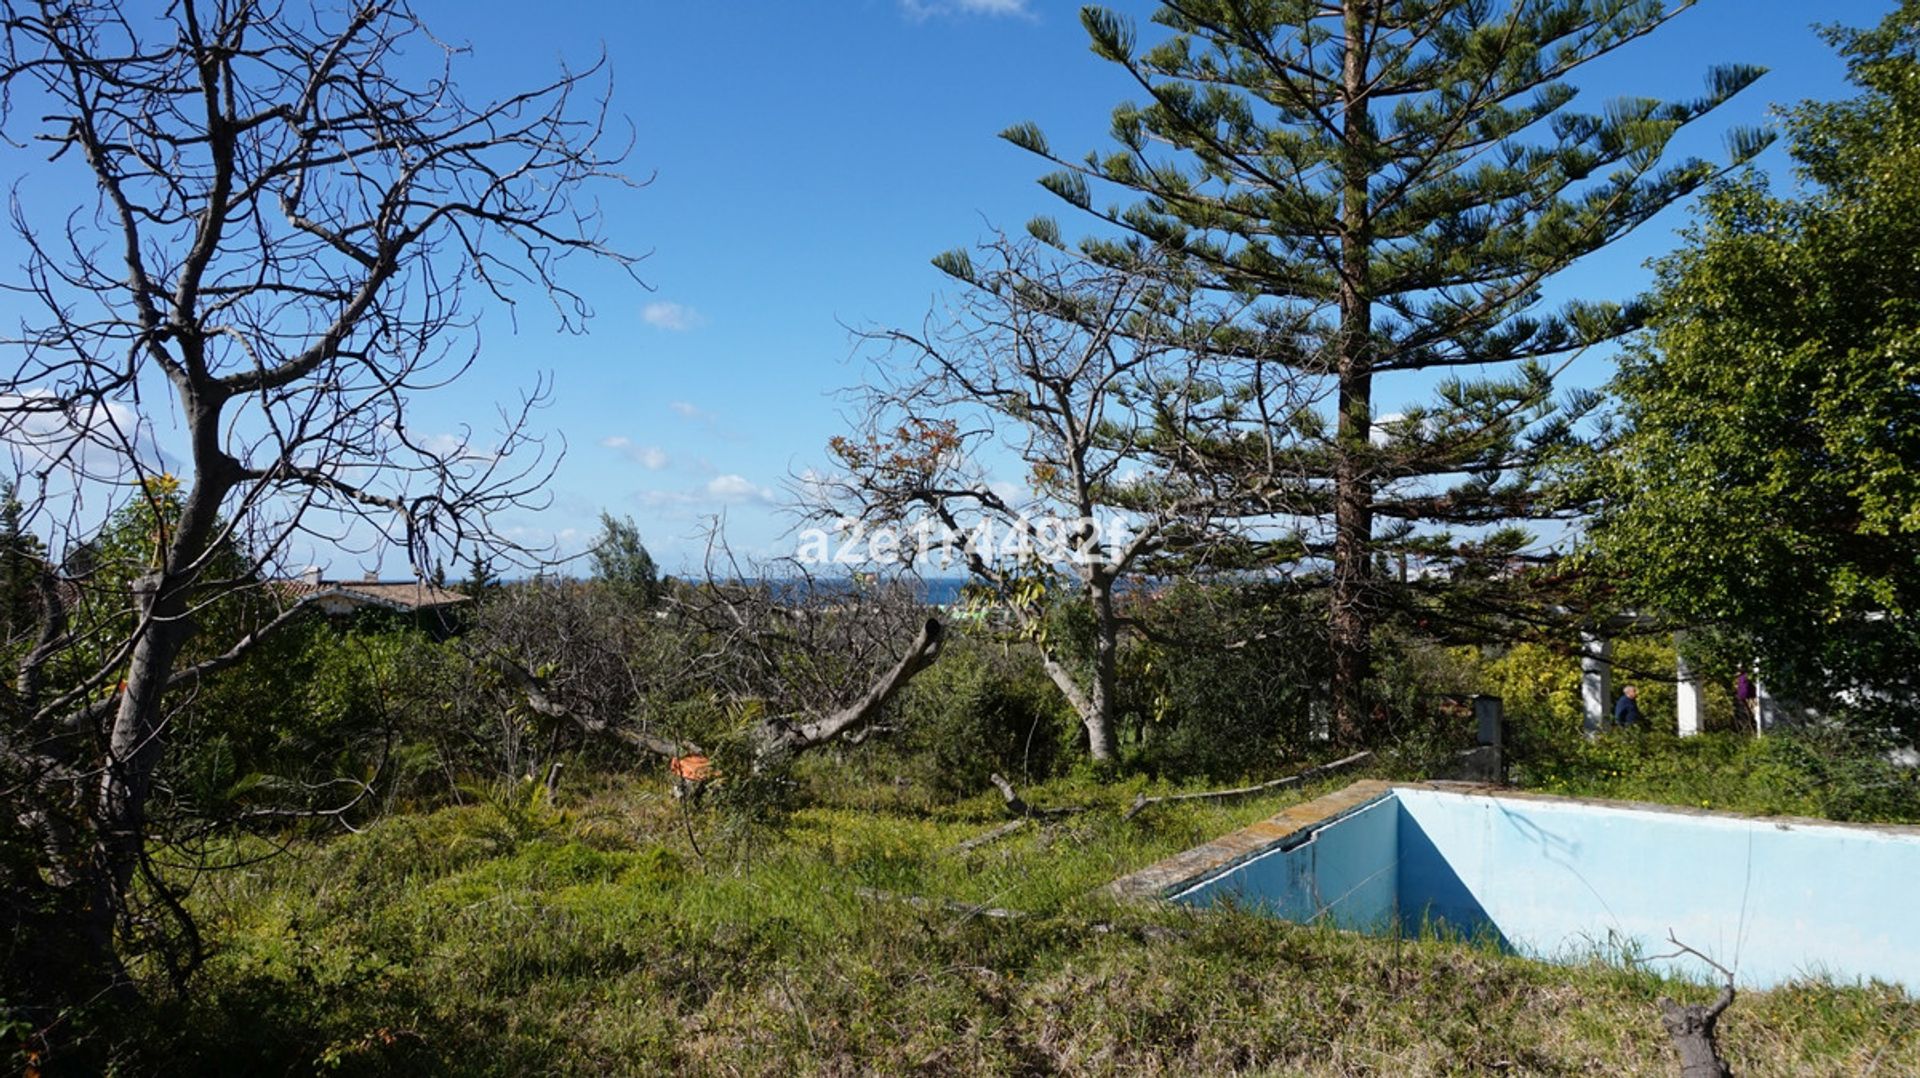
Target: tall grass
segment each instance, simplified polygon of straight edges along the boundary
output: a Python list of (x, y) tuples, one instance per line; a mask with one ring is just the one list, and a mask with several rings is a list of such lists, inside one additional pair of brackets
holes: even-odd
[[(1091, 893), (1116, 875), (1320, 793), (1345, 781), (1233, 805), (1174, 804), (1122, 821), (1139, 782), (1108, 787), (1067, 779), (1022, 792), (1036, 805), (1087, 805), (1086, 811), (962, 854), (953, 845), (1002, 822), (1002, 808), (987, 797), (947, 805), (894, 786), (824, 787), (779, 831), (730, 847), (713, 812), (686, 812), (648, 782), (613, 780), (542, 803), (488, 803), (390, 819), (369, 830), (219, 876), (194, 899), (218, 950), (195, 994), (115, 1033), (99, 1062), (130, 1073), (285, 1074), (1299, 1073), (1304, 1074), (1669, 1073), (1673, 1063), (1653, 1005), (1662, 992), (1703, 999), (1709, 990), (1603, 964), (1552, 968), (1454, 942), (1374, 939), (1237, 912), (1117, 906)], [(1920, 1073), (1920, 1008), (1894, 989), (1808, 985), (1743, 996), (1723, 1022), (1723, 1043), (1740, 1074)], [(1018, 917), (983, 917), (960, 903), (1019, 910)]]

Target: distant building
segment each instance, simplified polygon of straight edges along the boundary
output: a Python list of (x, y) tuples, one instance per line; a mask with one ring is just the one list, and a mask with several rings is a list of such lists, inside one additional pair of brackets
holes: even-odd
[(382, 610), (405, 615), (451, 612), (455, 608), (472, 602), (467, 595), (420, 580), (381, 580), (371, 577), (355, 581), (322, 580), (316, 570), (298, 578), (275, 581), (273, 585), (294, 600), (314, 607), (330, 617), (342, 617), (372, 610)]

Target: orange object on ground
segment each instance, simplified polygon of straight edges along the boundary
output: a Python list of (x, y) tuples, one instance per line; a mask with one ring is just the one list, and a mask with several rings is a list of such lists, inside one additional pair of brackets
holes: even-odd
[(713, 769), (709, 758), (702, 755), (690, 755), (671, 758), (670, 772), (677, 778), (688, 782), (703, 782), (712, 777)]

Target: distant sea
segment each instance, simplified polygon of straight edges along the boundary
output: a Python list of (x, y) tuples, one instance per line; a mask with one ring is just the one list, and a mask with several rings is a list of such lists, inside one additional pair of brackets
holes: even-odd
[[(923, 602), (931, 606), (946, 606), (958, 601), (968, 580), (965, 576), (964, 577), (923, 578), (913, 582), (919, 589)], [(782, 579), (769, 579), (762, 581), (776, 591), (798, 591), (811, 585), (814, 590), (829, 593), (850, 590), (855, 586), (851, 579), (842, 577), (838, 578), (818, 577), (808, 581), (794, 578)]]
[(962, 590), (969, 581), (966, 577), (956, 578), (934, 578), (921, 581), (924, 601), (929, 605), (944, 606), (949, 605), (959, 600)]
[[(846, 577), (822, 577), (808, 579), (796, 577), (782, 578), (760, 578), (755, 582), (764, 584), (778, 593), (796, 594), (810, 586), (816, 591), (827, 594), (841, 593), (852, 590), (856, 585), (853, 579)], [(958, 601), (970, 578), (964, 577), (930, 577), (910, 582), (920, 590), (922, 601), (931, 606), (948, 606)], [(1138, 589), (1150, 590), (1164, 581), (1153, 578), (1143, 580), (1133, 579), (1115, 582), (1114, 589), (1116, 594), (1126, 594)]]

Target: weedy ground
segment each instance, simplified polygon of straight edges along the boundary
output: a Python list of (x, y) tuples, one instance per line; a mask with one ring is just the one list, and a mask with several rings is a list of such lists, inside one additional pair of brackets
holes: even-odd
[[(1706, 1001), (1713, 990), (1599, 962), (1555, 967), (1452, 941), (1375, 939), (1238, 912), (1122, 907), (1092, 893), (1111, 878), (1352, 780), (1345, 776), (1300, 791), (1237, 803), (1162, 806), (1129, 821), (1121, 814), (1145, 780), (1106, 785), (1068, 779), (1022, 791), (1033, 804), (1088, 809), (965, 853), (953, 848), (1006, 819), (996, 797), (942, 805), (894, 783), (815, 781), (782, 826), (737, 827), (718, 809), (685, 810), (656, 779), (600, 779), (550, 800), (536, 793), (384, 820), (365, 831), (206, 878), (193, 900), (217, 949), (191, 999), (163, 1006), (124, 1069), (186, 1074), (1195, 1074), (1418, 1075), (1463, 1074), (1672, 1074), (1677, 1064), (1656, 1014), (1660, 995)], [(1742, 995), (1721, 1022), (1721, 1044), (1740, 1075), (1920, 1075), (1920, 1005), (1895, 988), (1810, 984)], [(1019, 911), (1019, 917), (987, 916), (960, 904)]]

